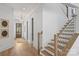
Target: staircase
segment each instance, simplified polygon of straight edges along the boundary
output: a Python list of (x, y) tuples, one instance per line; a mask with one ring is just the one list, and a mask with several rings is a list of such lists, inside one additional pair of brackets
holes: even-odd
[(48, 45), (42, 49), (41, 48), (40, 55), (43, 56), (63, 56), (67, 55), (67, 54), (69, 50), (72, 46), (78, 36), (79, 35), (75, 33), (75, 17), (77, 16), (73, 17), (70, 21), (69, 19), (67, 22), (59, 32), (60, 33), (58, 33), (54, 35), (54, 39), (50, 41), (52, 42), (48, 43)]

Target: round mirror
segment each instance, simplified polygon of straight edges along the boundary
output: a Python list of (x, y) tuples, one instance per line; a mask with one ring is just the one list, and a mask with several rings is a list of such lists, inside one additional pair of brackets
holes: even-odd
[(2, 31), (2, 36), (5, 37), (7, 36), (8, 32), (6, 31)]
[(8, 25), (7, 21), (2, 21), (2, 26), (6, 27)]

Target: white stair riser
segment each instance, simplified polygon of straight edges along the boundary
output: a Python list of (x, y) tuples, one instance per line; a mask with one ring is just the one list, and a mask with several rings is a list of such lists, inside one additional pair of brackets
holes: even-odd
[(54, 49), (54, 46), (50, 45), (47, 46), (52, 47), (50, 48)]
[(64, 39), (60, 39), (60, 41), (64, 42), (68, 42), (70, 40)]
[(72, 37), (72, 35), (59, 35), (62, 37)]

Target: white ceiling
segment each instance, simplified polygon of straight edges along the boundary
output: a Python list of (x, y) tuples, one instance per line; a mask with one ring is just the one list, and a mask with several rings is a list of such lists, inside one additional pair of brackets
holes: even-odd
[(39, 3), (9, 3), (7, 4), (6, 2), (6, 6), (7, 5), (13, 8), (15, 17), (20, 18), (20, 16), (24, 15), (22, 16), (26, 15), (25, 16), (28, 14), (29, 15), (36, 9), (42, 5)]
[[(35, 10), (37, 8), (44, 5), (44, 4), (48, 4), (48, 3), (2, 3), (2, 4), (0, 4), (0, 5), (7, 5), (10, 6), (11, 8), (13, 8), (14, 11), (14, 13), (16, 17), (19, 17), (19, 15), (22, 15), (22, 14), (26, 15), (26, 14), (29, 14), (34, 11), (33, 10)], [(72, 7), (79, 7), (79, 4), (78, 3), (72, 3), (71, 5), (70, 3), (63, 3), (64, 5), (66, 4), (66, 5), (72, 6)], [(51, 7), (53, 3), (51, 3)], [(49, 3), (50, 4), (50, 3)]]
[(4, 4), (11, 7), (11, 9), (12, 7), (14, 11), (16, 11), (20, 12), (18, 11), (22, 12), (23, 11), (24, 12), (25, 10), (26, 13), (31, 11), (31, 10), (40, 6), (42, 4), (38, 3), (2, 3)]
[(14, 8), (14, 9), (18, 9), (27, 8), (25, 9), (30, 8), (36, 7), (40, 5), (40, 3), (10, 3), (6, 4)]
[[(24, 8), (27, 10), (28, 8), (31, 9), (44, 4), (44, 3), (6, 3), (6, 5), (10, 6), (15, 9), (19, 9), (20, 10)], [(79, 7), (79, 3), (63, 3), (64, 5), (68, 5), (72, 7)], [(46, 4), (47, 3), (45, 3), (45, 4)]]

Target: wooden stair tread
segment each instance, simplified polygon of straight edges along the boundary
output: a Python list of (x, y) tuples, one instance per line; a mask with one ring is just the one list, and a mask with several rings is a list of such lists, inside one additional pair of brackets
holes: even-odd
[(68, 42), (60, 41), (58, 40), (59, 43), (66, 44)]
[(61, 34), (59, 35), (72, 35), (74, 34), (65, 33), (63, 33)]
[(59, 38), (64, 39), (69, 39), (69, 37), (65, 37), (59, 36)]
[(74, 30), (63, 30), (66, 32), (74, 32)]
[(65, 30), (60, 30), (60, 32), (63, 31), (67, 31), (70, 32), (68, 31), (74, 32), (74, 29), (63, 29)]
[(63, 49), (64, 47), (65, 46), (58, 45), (59, 50), (60, 49)]
[(74, 22), (70, 22), (72, 23), (65, 23), (68, 24), (74, 24)]
[[(66, 27), (66, 29), (74, 29), (74, 27)], [(65, 27), (61, 28), (64, 29), (64, 28)]]
[(67, 25), (67, 24), (63, 26), (74, 26), (74, 24), (69, 24)]
[(65, 28), (74, 28), (74, 26), (68, 26)]
[(55, 53), (55, 50), (53, 48), (49, 47), (45, 47), (46, 49), (54, 53)]
[(48, 43), (49, 45), (54, 46), (56, 44), (52, 43)]
[(46, 56), (53, 56), (46, 51), (44, 50), (40, 52), (42, 53)]
[(69, 25), (74, 25), (74, 23), (70, 23)]
[(69, 26), (74, 26), (74, 24), (69, 24), (67, 25), (68, 24), (64, 25), (64, 27)]

